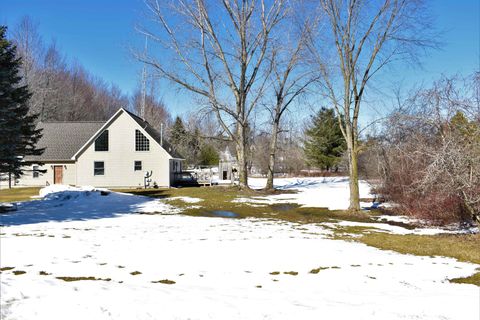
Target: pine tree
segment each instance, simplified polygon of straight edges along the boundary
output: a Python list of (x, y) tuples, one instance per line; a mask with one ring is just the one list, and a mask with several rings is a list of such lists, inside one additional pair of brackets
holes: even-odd
[(173, 125), (170, 130), (170, 136), (169, 134), (170, 141), (174, 148), (185, 158), (187, 165), (197, 165), (200, 151), (201, 140), (200, 137), (200, 130), (196, 127), (194, 132), (189, 131), (184, 125), (182, 120), (178, 115), (175, 120)]
[(22, 175), (23, 157), (30, 155), (39, 155), (44, 151), (40, 149), (36, 149), (36, 144), (41, 136), (41, 130), (35, 129), (35, 122), (38, 116), (35, 114), (29, 114), (28, 101), (31, 95), (26, 86), (20, 85), (21, 79), (19, 72), (21, 65), (21, 59), (16, 57), (16, 48), (6, 37), (7, 28), (4, 26), (0, 26), (0, 174), (8, 174), (11, 188), (11, 177), (17, 178)]
[(177, 116), (172, 127), (171, 126), (170, 135), (170, 141), (174, 147), (178, 147), (184, 145), (186, 141), (187, 132), (183, 123), (182, 119), (178, 116)]
[(343, 153), (346, 149), (346, 144), (339, 125), (338, 118), (335, 114), (334, 110), (322, 107), (319, 111), (312, 119), (310, 127), (305, 131), (306, 139), (304, 143), (304, 151), (309, 165), (320, 168), (325, 170), (329, 170), (337, 166)]
[(200, 165), (210, 165), (208, 166), (218, 165), (219, 161), (219, 155), (216, 149), (210, 144), (203, 144), (200, 150), (199, 161)]

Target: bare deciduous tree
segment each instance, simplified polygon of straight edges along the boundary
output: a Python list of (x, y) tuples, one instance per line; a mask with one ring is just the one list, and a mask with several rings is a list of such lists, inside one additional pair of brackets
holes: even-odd
[[(362, 102), (365, 97), (367, 85), (376, 74), (387, 65), (394, 61), (404, 59), (417, 59), (416, 53), (418, 48), (424, 48), (435, 44), (427, 34), (431, 28), (426, 12), (421, 0), (376, 0), (372, 1), (356, 0), (320, 0), (320, 12), (324, 15), (327, 22), (327, 28), (319, 31), (320, 35), (312, 35), (311, 47), (314, 59), (323, 78), (322, 85), (324, 93), (338, 114), (344, 115), (345, 122), (339, 124), (347, 144), (350, 184), (350, 209), (356, 211), (360, 210), (358, 176), (358, 155), (360, 150), (359, 139), (359, 119)], [(333, 58), (330, 62), (326, 57), (326, 48), (334, 48)], [(315, 46), (318, 42), (321, 47)]]
[(200, 0), (190, 0), (168, 1), (165, 8), (165, 2), (156, 0), (147, 0), (146, 4), (161, 32), (157, 34), (147, 27), (140, 30), (163, 47), (162, 56), (158, 59), (142, 53), (136, 55), (138, 59), (150, 65), (163, 77), (192, 93), (214, 112), (220, 125), (227, 136), (235, 142), (237, 158), (239, 163), (239, 182), (241, 187), (247, 187), (247, 161), (249, 118), (263, 93), (267, 79), (264, 68), (272, 32), (285, 15), (285, 0), (266, 1), (260, 0), (239, 1), (235, 0), (226, 0), (215, 2)]
[(285, 42), (286, 33), (283, 34), (282, 39), (278, 41), (272, 51), (271, 66), (272, 70), (271, 75), (271, 85), (273, 93), (273, 102), (267, 105), (271, 121), (272, 127), (269, 146), (268, 145), (269, 155), (267, 177), (266, 190), (274, 190), (274, 178), (276, 159), (278, 136), (281, 131), (281, 122), (285, 113), (296, 99), (305, 92), (308, 86), (314, 82), (317, 78), (310, 68), (306, 67), (303, 53), (306, 45), (308, 29), (311, 23), (307, 20), (302, 23), (300, 34), (296, 37), (292, 32), (290, 35), (293, 39), (291, 44)]

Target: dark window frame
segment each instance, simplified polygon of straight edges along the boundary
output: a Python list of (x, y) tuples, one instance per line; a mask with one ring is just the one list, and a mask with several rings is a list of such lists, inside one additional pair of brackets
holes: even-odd
[[(94, 176), (104, 176), (105, 174), (105, 162), (103, 161), (94, 161)], [(97, 167), (97, 164), (101, 164), (101, 167)]]
[(135, 151), (150, 151), (150, 141), (140, 130), (136, 129), (135, 132)]
[(39, 178), (39, 166), (37, 165), (33, 165), (32, 168), (32, 177), (36, 179), (37, 178)]
[(134, 171), (142, 171), (142, 161), (135, 160), (134, 163)]
[(104, 130), (96, 139), (94, 144), (94, 148), (96, 152), (102, 152), (109, 151), (109, 132), (108, 130)]

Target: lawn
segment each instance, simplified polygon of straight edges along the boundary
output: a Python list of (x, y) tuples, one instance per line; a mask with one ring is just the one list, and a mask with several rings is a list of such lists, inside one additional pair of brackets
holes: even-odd
[[(329, 210), (325, 208), (315, 208), (301, 207), (294, 202), (290, 203), (252, 205), (248, 203), (232, 201), (237, 198), (261, 198), (267, 196), (289, 193), (294, 194), (293, 190), (285, 191), (241, 190), (237, 187), (225, 186), (176, 188), (164, 189), (120, 189), (115, 191), (161, 199), (174, 206), (182, 209), (182, 214), (193, 216), (213, 216), (212, 212), (220, 210), (235, 213), (240, 218), (264, 218), (305, 224), (312, 223), (328, 223), (342, 221), (347, 221), (367, 223), (380, 223), (380, 221), (373, 218), (383, 213), (378, 210), (365, 211), (360, 214), (350, 212), (346, 210)], [(459, 260), (480, 264), (480, 234), (474, 234), (459, 235), (453, 234), (427, 235), (404, 235), (379, 232), (373, 227), (355, 227), (333, 228), (334, 234), (333, 238), (359, 242), (381, 249), (423, 256), (442, 256), (455, 258)], [(0, 190), (0, 202), (10, 202), (31, 200), (31, 196), (37, 196), (40, 188), (13, 188)], [(463, 283), (471, 283), (480, 286), (480, 272), (475, 275), (466, 279), (459, 279), (453, 280)], [(384, 223), (411, 229), (415, 226), (399, 222), (388, 221)], [(193, 205), (182, 200), (182, 197), (196, 198), (203, 200)]]
[(32, 195), (33, 196), (37, 196), (39, 193), (40, 188), (38, 187), (31, 187), (27, 188), (20, 188), (4, 189), (0, 189), (0, 202), (7, 202), (26, 201), (31, 200)]
[[(182, 214), (197, 216), (210, 216), (211, 212), (219, 210), (233, 212), (240, 218), (261, 218), (274, 219), (297, 223), (318, 223), (348, 221), (377, 224), (385, 223), (410, 229), (416, 226), (400, 222), (382, 221), (373, 218), (383, 213), (379, 210), (371, 210), (360, 213), (352, 213), (347, 210), (329, 210), (325, 208), (304, 208), (295, 203), (262, 205), (253, 206), (247, 203), (232, 202), (235, 198), (244, 197), (253, 198), (285, 193), (281, 191), (269, 192), (262, 190), (241, 190), (236, 187), (229, 187), (215, 186), (213, 187), (179, 188), (146, 190), (142, 189), (126, 189), (117, 191), (163, 199), (174, 206), (182, 208)], [(440, 256), (451, 257), (463, 261), (480, 264), (480, 234), (463, 234), (416, 235), (408, 234), (404, 235), (381, 232), (376, 232), (374, 225), (370, 227), (349, 227), (332, 229), (335, 233), (332, 238), (360, 242), (384, 250), (391, 250), (401, 253), (423, 256)], [(471, 277), (451, 280), (460, 283), (469, 283), (480, 286), (480, 272)], [(177, 197), (190, 197), (204, 200), (193, 206)]]
[[(142, 197), (113, 192), (107, 194), (83, 189), (70, 189), (64, 194), (60, 193), (46, 201), (26, 201), (18, 204), (16, 213), (0, 215), (2, 260), (0, 266), (2, 281), (2, 319), (65, 318), (75, 319), (96, 318), (128, 319), (141, 318), (170, 319), (316, 319), (320, 318), (403, 319), (443, 319), (478, 320), (478, 292), (480, 259), (478, 235), (430, 234), (438, 231), (409, 223), (406, 219), (383, 216), (382, 211), (368, 210), (356, 215), (336, 205), (348, 197), (348, 183), (307, 179), (290, 179), (283, 191), (269, 192), (239, 189), (232, 187), (213, 187), (143, 190), (122, 190)], [(213, 213), (218, 210), (233, 212), (237, 218), (219, 218)], [(312, 198), (316, 206), (305, 207)]]

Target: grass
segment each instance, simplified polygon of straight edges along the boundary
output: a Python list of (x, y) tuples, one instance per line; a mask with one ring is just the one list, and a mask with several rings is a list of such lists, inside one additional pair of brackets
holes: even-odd
[(472, 284), (476, 285), (480, 287), (480, 272), (478, 272), (473, 275), (469, 277), (459, 278), (452, 279), (449, 281), (453, 283), (466, 284)]
[[(218, 210), (235, 212), (239, 218), (266, 218), (287, 221), (297, 223), (311, 223), (334, 222), (341, 220), (372, 223), (386, 223), (410, 229), (415, 226), (402, 223), (375, 220), (371, 217), (382, 213), (374, 210), (361, 214), (338, 210), (332, 211), (325, 208), (302, 208), (295, 204), (253, 205), (246, 203), (236, 203), (231, 201), (237, 198), (250, 198), (261, 197), (274, 194), (287, 193), (283, 191), (270, 192), (250, 190), (241, 190), (236, 187), (229, 187), (216, 186), (212, 187), (157, 189), (137, 189), (115, 190), (123, 192), (163, 199), (167, 200), (170, 204), (182, 208), (185, 215), (200, 216), (212, 216), (211, 212)], [(480, 264), (480, 235), (401, 235), (379, 232), (373, 227), (346, 226), (334, 229), (335, 233), (334, 239), (346, 239), (361, 242), (374, 247), (385, 250), (392, 250), (400, 253), (427, 256), (442, 256), (455, 258), (461, 261), (471, 262)], [(30, 196), (37, 195), (40, 188), (15, 188), (0, 190), (0, 202), (9, 202), (31, 200)], [(450, 281), (457, 283), (468, 283), (480, 286), (480, 271), (470, 277), (454, 279)], [(193, 197), (205, 200), (193, 205), (202, 207), (195, 207), (178, 199), (168, 200), (174, 197)], [(65, 281), (96, 280), (110, 281), (109, 280), (91, 277), (56, 277)], [(174, 284), (169, 279), (156, 281), (156, 283)], [(317, 269), (313, 269), (311, 273), (316, 273)], [(348, 236), (350, 234), (358, 235), (355, 237)]]
[(16, 267), (2, 267), (1, 269), (0, 267), (0, 271), (8, 271), (13, 269)]
[(159, 283), (171, 285), (176, 283), (175, 281), (167, 279), (162, 279), (164, 280), (152, 281), (150, 282), (155, 283)]
[(20, 270), (14, 270), (12, 273), (15, 275), (19, 275), (26, 274), (26, 271)]
[(26, 201), (31, 200), (31, 196), (35, 196), (39, 194), (40, 187), (30, 187), (28, 188), (23, 188), (1, 189), (0, 192), (0, 202), (9, 202)]
[[(340, 220), (371, 223), (383, 223), (410, 229), (414, 229), (415, 225), (389, 221), (381, 221), (372, 218), (384, 213), (374, 210), (358, 214), (347, 211), (337, 210), (329, 210), (325, 208), (302, 208), (292, 203), (268, 205), (257, 205), (253, 206), (247, 203), (236, 203), (231, 201), (237, 198), (257, 198), (274, 194), (286, 193), (281, 191), (270, 192), (251, 190), (241, 190), (236, 187), (227, 187), (217, 186), (210, 187), (167, 189), (155, 189), (119, 190), (124, 192), (164, 199), (173, 205), (182, 209), (184, 214), (195, 216), (212, 216), (211, 212), (218, 210), (234, 212), (240, 218), (265, 218), (300, 223), (312, 223), (335, 222)], [(351, 226), (337, 227), (332, 229), (335, 233), (332, 238), (357, 241), (384, 250), (392, 250), (400, 253), (424, 256), (442, 256), (455, 258), (461, 261), (471, 262), (480, 264), (480, 235), (402, 235), (379, 232), (375, 227)], [(479, 285), (480, 272), (471, 277), (459, 279), (452, 279), (452, 282), (469, 283)], [(174, 197), (193, 197), (202, 199), (203, 201), (195, 204), (195, 208), (179, 199), (168, 200)], [(313, 273), (318, 272), (314, 268)], [(272, 275), (278, 274), (272, 271)]]
[(403, 235), (383, 233), (372, 233), (363, 235), (358, 239), (364, 243), (371, 246), (386, 250), (391, 250), (402, 253), (426, 256), (442, 256), (455, 258), (461, 261), (472, 262), (480, 265), (480, 234), (472, 235), (453, 235), (449, 234), (431, 235)]
[[(213, 211), (219, 210), (232, 212), (238, 215), (238, 218), (268, 218), (287, 221), (297, 223), (311, 223), (334, 222), (338, 220), (346, 220), (358, 222), (365, 222), (376, 223), (370, 216), (380, 214), (380, 212), (372, 210), (368, 213), (360, 214), (342, 210), (336, 210), (332, 211), (325, 208), (303, 208), (296, 204), (292, 203), (287, 203), (267, 205), (261, 205), (255, 204), (255, 206), (242, 202), (238, 203), (232, 201), (237, 198), (253, 198), (266, 196), (274, 194), (291, 193), (295, 193), (282, 191), (267, 192), (262, 190), (241, 190), (237, 187), (212, 186), (214, 187), (203, 187), (160, 189), (133, 189), (114, 190), (117, 191), (152, 197), (167, 200), (170, 204), (183, 210), (182, 214), (194, 216), (214, 216)], [(170, 199), (175, 197), (191, 197), (203, 199), (203, 201), (195, 204), (186, 203), (179, 199)]]
[(103, 278), (96, 278), (92, 276), (86, 277), (82, 276), (80, 277), (76, 277), (62, 276), (60, 277), (56, 277), (56, 279), (62, 280), (67, 282), (84, 281), (111, 281), (111, 279), (109, 278), (101, 279)]
[[(480, 264), (480, 234), (476, 234), (454, 235), (450, 234), (428, 235), (403, 235), (384, 233), (368, 233), (354, 239), (370, 246), (385, 250), (392, 250), (400, 253), (417, 255), (422, 256), (441, 256), (454, 258), (460, 261), (469, 262)], [(472, 284), (480, 286), (480, 272), (469, 277), (463, 278), (450, 279), (451, 282)]]

